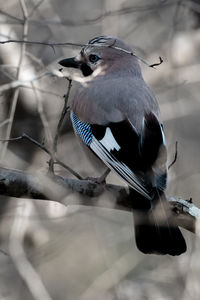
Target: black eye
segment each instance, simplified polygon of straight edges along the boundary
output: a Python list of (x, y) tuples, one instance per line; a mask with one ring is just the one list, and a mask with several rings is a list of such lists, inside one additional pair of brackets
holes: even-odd
[(93, 63), (97, 62), (100, 58), (99, 56), (92, 54), (90, 55), (89, 56), (89, 61)]

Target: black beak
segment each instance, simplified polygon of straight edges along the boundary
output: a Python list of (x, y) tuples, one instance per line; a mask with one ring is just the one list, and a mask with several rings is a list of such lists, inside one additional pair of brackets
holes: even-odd
[(64, 59), (58, 62), (59, 64), (65, 67), (72, 68), (80, 68), (80, 67), (82, 63), (75, 60), (75, 57), (70, 58)]
[(77, 68), (81, 70), (83, 75), (86, 76), (92, 75), (93, 71), (86, 63), (78, 61), (75, 60), (75, 57), (73, 57), (71, 58), (64, 59), (58, 62), (61, 66), (71, 68)]

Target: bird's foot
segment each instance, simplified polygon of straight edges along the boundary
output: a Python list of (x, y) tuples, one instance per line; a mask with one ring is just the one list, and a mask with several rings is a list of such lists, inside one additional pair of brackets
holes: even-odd
[(97, 184), (105, 184), (106, 182), (106, 178), (110, 172), (110, 169), (106, 169), (106, 171), (99, 177), (86, 177), (85, 180), (89, 180)]

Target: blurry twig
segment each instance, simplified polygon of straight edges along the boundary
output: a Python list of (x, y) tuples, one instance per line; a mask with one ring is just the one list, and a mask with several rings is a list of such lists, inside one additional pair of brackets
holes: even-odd
[[(178, 0), (169, 0), (164, 3), (152, 4), (148, 4), (135, 6), (131, 6), (120, 8), (121, 9), (107, 11), (93, 18), (73, 21), (74, 20), (64, 20), (60, 21), (54, 20), (36, 20), (30, 19), (30, 24), (34, 24), (46, 26), (50, 25), (61, 26), (80, 26), (96, 24), (97, 23), (108, 17), (116, 16), (121, 15), (126, 15), (136, 13), (148, 12), (153, 11), (160, 9), (164, 9), (168, 6), (173, 6), (177, 4)], [(7, 23), (14, 24), (23, 24), (23, 19), (17, 18), (14, 16), (2, 10), (0, 10), (0, 14), (7, 16), (7, 17), (12, 20), (8, 21), (7, 19)], [(184, 0), (183, 3), (187, 2), (189, 0)]]
[[(142, 62), (149, 67), (154, 68), (154, 67), (159, 65), (163, 63), (163, 59), (160, 57), (159, 56), (160, 62), (158, 63), (150, 64), (147, 62), (142, 58), (134, 53), (135, 52), (129, 51), (128, 50), (115, 46), (113, 45), (115, 44), (113, 44), (108, 47), (121, 51), (136, 57)], [(104, 45), (98, 45), (100, 48), (100, 46), (105, 47)], [(95, 44), (94, 45), (95, 47)]]
[(31, 60), (35, 62), (43, 68), (44, 68), (44, 65), (41, 59), (36, 57), (36, 56), (31, 53), (28, 51), (27, 52), (26, 50), (25, 55), (31, 59)]
[(1, 41), (0, 40), (0, 44), (14, 43), (25, 44), (43, 45), (50, 46), (50, 47), (59, 46), (74, 46), (81, 47), (85, 46), (84, 44), (68, 42), (62, 42), (58, 43), (54, 42), (45, 42), (33, 41), (23, 40), (7, 39), (9, 40)]
[(16, 80), (9, 83), (4, 84), (0, 86), (0, 93), (4, 92), (11, 89), (16, 89), (20, 87), (24, 87), (31, 88), (31, 83), (35, 81), (37, 81), (42, 78), (47, 76), (64, 77), (63, 75), (55, 71), (56, 72), (46, 72), (39, 74), (35, 77), (30, 80), (22, 80), (24, 81)]
[[(0, 40), (0, 44), (13, 43), (20, 43), (33, 44), (38, 45), (36, 44), (42, 45), (46, 45), (52, 47), (54, 50), (54, 46), (76, 46), (80, 47), (87, 46), (84, 44), (75, 43), (65, 42), (64, 43), (46, 42), (31, 41), (23, 40), (13, 40), (9, 39), (11, 40), (1, 41)], [(122, 51), (133, 56), (135, 56), (141, 61), (149, 67), (154, 68), (154, 67), (159, 65), (162, 64), (163, 60), (161, 57), (159, 57), (160, 61), (159, 63), (150, 64), (147, 62), (142, 58), (138, 56), (132, 52), (119, 47), (117, 47), (113, 45), (109, 46), (117, 50)], [(100, 45), (103, 47), (107, 47), (107, 45)], [(99, 44), (98, 46), (100, 46)], [(95, 44), (94, 45), (95, 47)]]
[(11, 19), (16, 21), (21, 24), (23, 24), (23, 20), (6, 12), (7, 11), (0, 10), (0, 14), (1, 14)]
[[(35, 175), (16, 170), (9, 169), (0, 167), (0, 192), (2, 195), (23, 197), (26, 196), (33, 198), (51, 200), (59, 202), (65, 205), (79, 205), (101, 207), (121, 210), (132, 211), (133, 209), (135, 199), (130, 197), (128, 188), (121, 186), (109, 184), (101, 184), (92, 182), (89, 180), (81, 180), (62, 177), (54, 174), (48, 175), (37, 174)], [(200, 237), (200, 209), (191, 202), (191, 200), (185, 200), (175, 197), (167, 197), (168, 201), (169, 201), (174, 219), (178, 226), (180, 226), (194, 233)], [(78, 193), (85, 197), (79, 197), (79, 200), (75, 197), (65, 197), (70, 191), (73, 193)], [(99, 196), (104, 193), (108, 193), (114, 197), (105, 197), (104, 201), (100, 201)], [(59, 190), (62, 186), (63, 190)]]
[(32, 209), (32, 205), (31, 201), (24, 200), (24, 204), (17, 207), (17, 212), (15, 215), (13, 223), (11, 230), (9, 242), (9, 249), (10, 255), (18, 272), (35, 300), (52, 300), (48, 292), (44, 286), (39, 275), (34, 268), (28, 259), (25, 252), (23, 245), (25, 236), (29, 221), (29, 217)]
[[(39, 88), (35, 87), (35, 90), (41, 93), (48, 94), (53, 96), (60, 97), (61, 99), (61, 95), (57, 93), (47, 90), (46, 90)], [(32, 91), (32, 87), (31, 86), (21, 85), (20, 84), (20, 88), (21, 88), (31, 89)]]
[(34, 82), (31, 83), (31, 84), (33, 91), (35, 95), (35, 98), (37, 102), (37, 106), (38, 112), (40, 116), (44, 129), (45, 135), (45, 137), (49, 146), (49, 144), (51, 145), (53, 141), (52, 135), (49, 126), (48, 121), (45, 115), (42, 102), (40, 96), (39, 96), (34, 84)]
[(83, 179), (80, 175), (68, 166), (62, 162), (57, 158), (54, 162), (54, 164), (57, 164), (61, 166), (67, 170), (78, 179), (81, 180)]
[[(55, 155), (57, 151), (57, 147), (58, 139), (61, 127), (64, 120), (66, 114), (68, 110), (68, 101), (70, 93), (70, 92), (72, 85), (72, 80), (68, 78), (67, 77), (68, 81), (68, 88), (67, 92), (64, 96), (64, 104), (63, 109), (61, 113), (60, 119), (59, 119), (57, 127), (55, 136), (53, 142), (53, 146), (52, 155), (49, 161), (49, 171), (53, 173), (54, 173), (54, 167)], [(65, 164), (60, 164), (62, 163), (57, 160), (57, 163), (65, 167), (67, 167), (63, 165)], [(79, 177), (80, 180), (80, 176), (77, 174)]]
[(62, 112), (57, 126), (56, 134), (54, 140), (53, 146), (53, 150), (56, 154), (57, 150), (57, 144), (60, 131), (61, 127), (63, 123), (63, 121), (68, 110), (68, 101), (70, 93), (70, 92), (72, 85), (72, 81), (69, 77), (68, 80), (68, 87), (67, 92), (64, 96), (64, 104)]
[[(50, 157), (50, 162), (52, 165), (57, 164), (61, 165), (62, 167), (66, 169), (73, 175), (80, 180), (83, 178), (76, 172), (68, 166), (66, 165), (62, 162), (54, 155), (52, 153), (49, 149), (42, 144), (37, 141), (28, 135), (24, 133), (20, 136), (15, 138), (11, 138), (7, 140), (1, 139), (0, 140), (2, 142), (18, 141), (23, 140), (27, 140), (37, 146), (42, 150), (46, 152)], [(55, 172), (50, 172), (53, 173)]]
[[(131, 250), (122, 255), (112, 262), (111, 266), (97, 276), (89, 286), (83, 293), (81, 297), (81, 300), (95, 299), (97, 294), (105, 295), (105, 293), (112, 289), (129, 274), (131, 271), (136, 269), (138, 265), (142, 262), (144, 258), (142, 257), (137, 258), (133, 260), (133, 253), (132, 248)], [(115, 275), (118, 274), (118, 276)]]
[(9, 119), (7, 119), (3, 121), (0, 123), (0, 128), (9, 123)]
[(34, 139), (27, 135), (27, 134), (24, 133), (20, 136), (15, 138), (11, 138), (6, 140), (2, 139), (0, 139), (1, 142), (5, 142), (5, 143), (7, 142), (14, 141), (27, 140), (31, 142), (37, 146), (48, 154), (51, 155), (51, 152), (42, 144), (38, 142)]
[[(18, 100), (19, 92), (19, 88), (16, 88), (13, 95), (11, 102), (11, 106), (9, 116), (9, 121), (6, 132), (5, 136), (5, 140), (8, 140), (10, 136), (12, 128), (14, 118), (17, 104)], [(28, 27), (28, 15), (26, 7), (24, 0), (20, 0), (20, 3), (22, 11), (24, 17), (23, 34), (23, 40), (27, 41)], [(20, 57), (16, 76), (16, 80), (20, 79), (19, 78), (22, 67), (23, 58), (25, 53), (25, 48), (26, 46), (24, 42), (21, 47), (20, 53)], [(8, 143), (9, 142), (7, 142), (3, 144), (0, 156), (0, 161), (2, 161), (5, 155), (7, 149)]]
[(39, 0), (33, 8), (28, 15), (29, 19), (39, 7), (44, 1), (45, 0)]

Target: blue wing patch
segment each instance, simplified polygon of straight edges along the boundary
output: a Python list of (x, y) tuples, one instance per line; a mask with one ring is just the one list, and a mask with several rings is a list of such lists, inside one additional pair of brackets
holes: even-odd
[(72, 111), (71, 115), (72, 123), (74, 130), (76, 133), (87, 146), (91, 146), (90, 145), (92, 141), (93, 136), (90, 124), (89, 123), (80, 121), (74, 113)]

